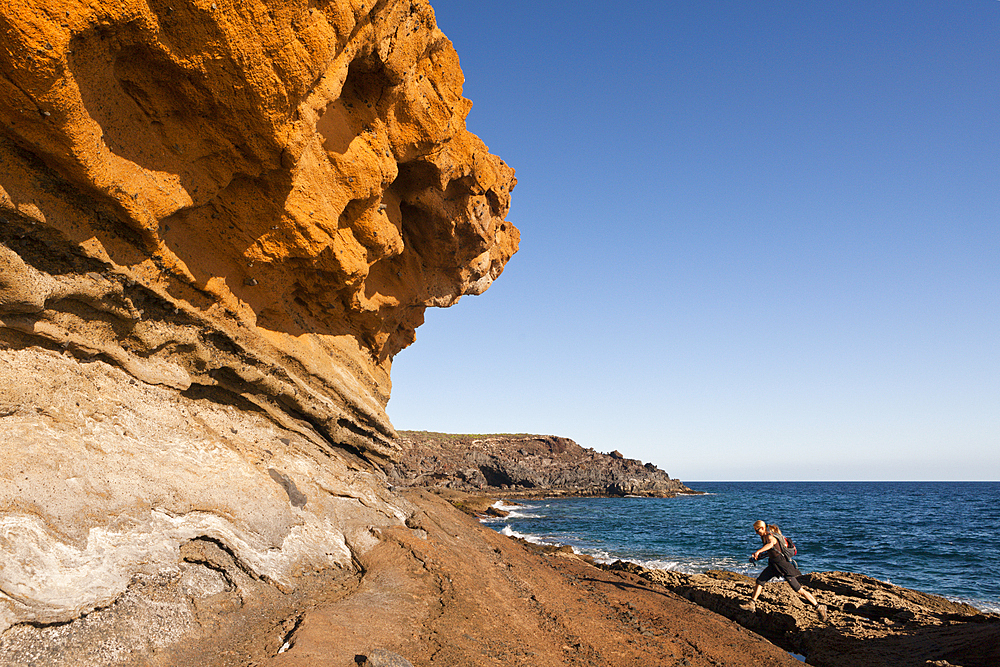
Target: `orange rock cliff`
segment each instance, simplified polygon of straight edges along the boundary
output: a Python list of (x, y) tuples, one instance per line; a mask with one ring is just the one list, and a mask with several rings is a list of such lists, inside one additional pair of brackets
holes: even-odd
[(392, 457), (394, 431), (385, 414), (392, 357), (411, 343), (427, 306), (450, 306), (463, 295), (483, 293), (518, 247), (518, 230), (505, 220), (515, 173), (464, 126), (469, 109), (457, 56), (426, 2), (164, 0), (112, 2), (5, 0), (0, 5), (0, 339), (8, 348), (42, 347), (112, 364), (145, 383), (243, 398), (291, 429), (307, 428), (326, 440), (376, 458)]
[(417, 509), (389, 487), (382, 467), (400, 450), (386, 412), (393, 355), (410, 344), (428, 306), (444, 307), (486, 290), (518, 248), (519, 231), (506, 221), (515, 172), (464, 127), (471, 103), (463, 98), (459, 60), (425, 0), (95, 0), (0, 0), (0, 664), (249, 664), (248, 655), (275, 656), (304, 610), (359, 587), (387, 530), (425, 534), (408, 526)]

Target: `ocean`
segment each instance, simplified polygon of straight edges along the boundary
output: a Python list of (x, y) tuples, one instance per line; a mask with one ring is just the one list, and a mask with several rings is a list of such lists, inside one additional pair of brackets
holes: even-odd
[(542, 543), (567, 545), (602, 562), (631, 561), (647, 567), (694, 573), (721, 568), (755, 577), (767, 560), (752, 565), (747, 558), (761, 543), (750, 526), (758, 518), (777, 525), (798, 544), (798, 566), (804, 572), (837, 570), (860, 573), (893, 584), (969, 603), (983, 611), (1000, 612), (1000, 482), (687, 482), (687, 486), (707, 494), (666, 499), (642, 498), (580, 498), (518, 501), (501, 506), (511, 511), (510, 516), (489, 522), (496, 531)]

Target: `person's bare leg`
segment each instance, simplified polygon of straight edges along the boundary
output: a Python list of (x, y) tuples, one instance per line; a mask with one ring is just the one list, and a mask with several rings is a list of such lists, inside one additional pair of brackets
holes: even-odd
[(827, 610), (826, 605), (819, 604), (815, 597), (804, 588), (801, 588), (798, 592), (798, 594), (809, 602), (817, 611), (820, 620), (825, 622), (827, 615)]
[(818, 602), (815, 597), (811, 594), (804, 588), (803, 588), (798, 591), (799, 595), (804, 598), (814, 607), (818, 607)]
[(755, 583), (755, 588), (750, 601), (741, 607), (752, 612), (756, 612), (756, 602), (762, 590), (762, 585), (759, 583)]

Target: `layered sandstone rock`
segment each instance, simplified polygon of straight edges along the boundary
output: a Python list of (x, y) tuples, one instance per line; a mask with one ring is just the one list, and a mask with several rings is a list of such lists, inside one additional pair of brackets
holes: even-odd
[(426, 2), (136, 2), (2, 2), (0, 13), (0, 333), (7, 346), (65, 349), (79, 358), (107, 360), (142, 381), (184, 391), (194, 385), (245, 398), (280, 419), (305, 423), (331, 441), (382, 458), (391, 456), (393, 432), (385, 414), (392, 356), (412, 341), (426, 306), (445, 306), (486, 289), (518, 247), (518, 231), (505, 221), (514, 172), (464, 128), (470, 103), (462, 97), (459, 61)]
[(201, 661), (224, 636), (233, 640), (216, 664), (247, 664), (243, 648), (274, 656), (304, 607), (353, 592), (365, 574), (360, 561), (387, 527), (402, 527), (413, 509), (387, 489), (382, 466), (398, 454), (386, 412), (392, 356), (412, 342), (426, 307), (453, 305), (462, 295), (483, 293), (518, 247), (518, 231), (505, 221), (514, 172), (464, 128), (468, 110), (457, 57), (425, 1), (328, 1), (124, 0), (120, 2), (0, 0), (0, 633), (0, 654), (19, 664), (113, 664), (186, 648)]
[(250, 404), (224, 404), (143, 382), (100, 360), (83, 365), (68, 355), (42, 350), (0, 350), (0, 555), (0, 651), (0, 664), (109, 665), (176, 649), (177, 644), (211, 655), (213, 640), (240, 651), (242, 643), (273, 654), (301, 609), (354, 591), (362, 575), (357, 559), (378, 542), (379, 529), (401, 525), (412, 512), (399, 498), (386, 492), (383, 475), (346, 451), (329, 450), (322, 441), (282, 428)]
[(511, 497), (564, 495), (583, 496), (624, 496), (629, 495), (667, 497), (695, 492), (652, 464), (626, 458), (616, 451), (606, 454), (582, 447), (571, 439), (554, 436), (532, 435), (459, 435), (401, 430), (397, 441), (402, 451), (397, 460), (386, 467), (390, 481), (397, 485), (444, 488)]

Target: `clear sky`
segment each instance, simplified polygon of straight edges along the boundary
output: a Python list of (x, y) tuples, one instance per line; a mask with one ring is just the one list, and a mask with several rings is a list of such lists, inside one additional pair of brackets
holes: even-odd
[(522, 232), (521, 249), (492, 288), (449, 309), (429, 309), (415, 344), (395, 357), (389, 414), (397, 428), (464, 433), (523, 432), (567, 436), (586, 447), (652, 462), (681, 480), (1000, 480), (1000, 3), (996, 0), (880, 0), (831, 2), (676, 0), (597, 2), (431, 0), (441, 28), (456, 45), (466, 78), (465, 95), (475, 103), (467, 125), (518, 173), (509, 218)]

